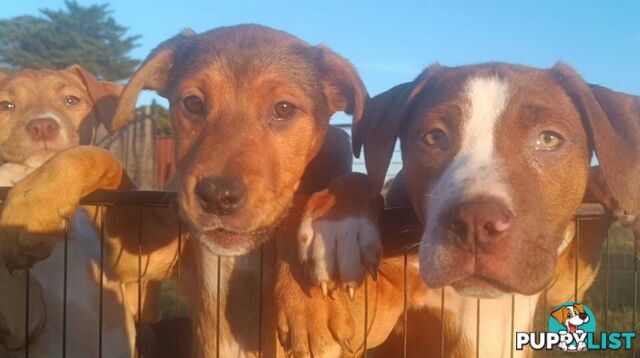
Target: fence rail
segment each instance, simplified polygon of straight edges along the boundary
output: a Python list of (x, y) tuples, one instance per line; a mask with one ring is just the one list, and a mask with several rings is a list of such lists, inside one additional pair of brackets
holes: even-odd
[[(156, 207), (177, 208), (177, 196), (175, 192), (159, 191), (121, 191), (101, 190), (93, 193), (82, 199), (80, 204), (99, 207), (101, 213), (104, 207), (113, 206), (144, 207)], [(383, 213), (380, 220), (380, 226), (383, 232), (392, 233), (398, 233), (399, 240), (405, 240), (404, 247), (408, 247), (420, 239), (421, 227), (412, 209), (408, 208), (387, 208)], [(608, 325), (607, 317), (610, 309), (609, 304), (610, 292), (610, 251), (609, 238), (607, 237), (605, 251), (603, 255), (606, 259), (603, 265), (605, 283), (603, 288), (605, 297), (604, 328)], [(582, 221), (602, 218), (606, 211), (600, 204), (583, 204), (576, 213), (576, 221), (579, 227)], [(62, 357), (66, 356), (65, 350), (67, 337), (66, 324), (71, 317), (66, 318), (67, 297), (66, 293), (67, 283), (67, 238), (65, 235), (65, 248), (64, 283), (65, 291), (63, 313), (63, 328), (61, 333), (62, 345)], [(637, 333), (638, 283), (638, 262), (634, 259), (633, 268), (633, 276), (630, 284), (633, 288), (633, 312), (632, 322), (633, 328)], [(30, 288), (27, 280), (26, 291), (27, 298), (25, 319), (27, 340), (29, 333), (29, 300)], [(100, 297), (100, 338), (98, 352), (98, 357), (102, 357), (103, 344), (102, 339), (102, 288)], [(444, 329), (441, 329), (441, 347), (440, 356), (445, 357), (444, 340)], [(407, 353), (407, 327), (405, 326), (403, 340), (405, 357)], [(0, 201), (4, 200), (10, 188), (0, 188)], [(405, 307), (402, 316), (406, 325), (407, 319), (407, 309), (406, 305), (407, 293), (405, 284)], [(142, 267), (139, 244), (138, 258), (139, 282), (142, 275), (141, 271)], [(577, 294), (578, 268), (576, 263), (575, 282), (575, 299), (578, 300)], [(404, 273), (406, 281), (407, 269), (407, 252), (404, 251)], [(103, 241), (104, 226), (101, 221), (97, 229)], [(176, 289), (176, 306), (178, 311), (180, 306), (179, 289)], [(479, 327), (480, 305), (478, 300), (478, 325), (477, 340), (480, 336)], [(443, 289), (441, 309), (443, 313), (446, 301)], [(141, 296), (140, 285), (138, 291), (138, 310), (141, 306), (140, 298)], [(100, 263), (104, 262), (104, 254), (101, 246), (100, 251)], [(368, 315), (365, 313), (364, 327), (366, 332)], [(365, 297), (365, 312), (368, 308), (368, 297)], [(29, 350), (28, 345), (25, 350), (25, 356), (29, 358)], [(479, 356), (479, 344), (476, 350), (476, 356)], [(178, 278), (177, 286), (181, 286), (178, 272)], [(365, 335), (364, 346), (368, 344)], [(139, 340), (136, 344), (136, 349), (139, 349)], [(182, 238), (182, 233), (178, 231), (179, 237)], [(634, 348), (637, 353), (637, 342)], [(100, 284), (102, 287), (102, 271)], [(511, 352), (513, 356), (513, 340)], [(142, 221), (138, 223), (142, 228)], [(512, 314), (512, 328), (514, 317)], [(262, 291), (256, 294), (262, 295)], [(215, 342), (219, 342), (218, 336)], [(176, 332), (177, 336), (182, 333)]]

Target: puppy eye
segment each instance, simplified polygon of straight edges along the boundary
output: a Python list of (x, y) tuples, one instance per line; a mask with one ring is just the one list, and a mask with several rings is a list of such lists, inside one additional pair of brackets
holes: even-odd
[(9, 101), (4, 101), (0, 102), (0, 110), (5, 111), (9, 111), (15, 109), (15, 104)]
[(192, 114), (196, 115), (200, 115), (204, 114), (205, 110), (205, 108), (204, 103), (202, 99), (194, 95), (186, 96), (183, 100), (183, 104), (186, 110)]
[(78, 97), (71, 95), (69, 95), (65, 97), (64, 102), (66, 106), (73, 106), (78, 104), (79, 102), (80, 104), (80, 100)]
[(433, 147), (437, 147), (444, 150), (448, 148), (449, 142), (445, 132), (440, 129), (433, 129), (424, 134), (422, 138), (423, 142), (427, 145)]
[(535, 145), (535, 149), (539, 151), (553, 151), (557, 149), (564, 143), (564, 139), (559, 133), (552, 131), (543, 131), (537, 137)]
[(297, 113), (298, 109), (296, 106), (289, 102), (283, 101), (279, 101), (281, 102), (276, 103), (273, 109), (273, 113), (275, 121), (284, 121), (292, 119)]

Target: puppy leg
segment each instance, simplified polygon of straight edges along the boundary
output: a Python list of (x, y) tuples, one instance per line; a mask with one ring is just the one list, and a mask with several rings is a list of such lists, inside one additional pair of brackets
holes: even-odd
[(0, 218), (0, 248), (6, 267), (10, 269), (31, 267), (33, 263), (49, 256), (55, 243), (51, 238), (51, 234), (58, 232), (63, 228), (64, 220), (69, 218), (76, 209), (81, 198), (97, 189), (113, 189), (132, 186), (119, 161), (107, 151), (96, 147), (78, 146), (59, 153), (15, 186), (7, 195)]

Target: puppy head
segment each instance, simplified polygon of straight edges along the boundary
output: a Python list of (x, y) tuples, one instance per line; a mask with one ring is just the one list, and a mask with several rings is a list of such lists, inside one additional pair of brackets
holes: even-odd
[[(381, 185), (395, 140), (394, 133), (400, 137), (406, 183), (414, 208), (425, 224), (420, 253), (423, 278), (432, 287), (451, 285), (463, 294), (490, 298), (506, 292), (537, 293), (551, 280), (561, 242), (585, 193), (591, 156), (593, 147), (599, 160), (615, 170), (603, 171), (607, 184), (619, 183), (617, 196), (626, 196), (624, 204), (628, 210), (637, 209), (640, 174), (640, 139), (638, 99), (620, 94), (609, 94), (616, 99), (626, 98), (627, 107), (606, 106), (594, 98), (594, 92), (575, 72), (562, 64), (547, 70), (502, 64), (488, 64), (455, 68), (431, 67), (412, 83), (404, 84), (372, 99), (357, 134), (364, 143), (367, 167), (374, 183)], [(605, 143), (618, 143), (621, 149)]]
[(264, 240), (286, 212), (306, 166), (314, 158), (322, 144), (330, 117), (335, 111), (344, 111), (360, 118), (366, 93), (357, 73), (348, 62), (323, 46), (313, 47), (286, 33), (255, 25), (243, 25), (213, 30), (199, 35), (188, 32), (169, 40), (154, 51), (128, 84), (114, 123), (128, 117), (139, 91), (144, 88), (153, 89), (170, 101), (173, 130), (177, 139), (176, 151), (178, 188), (181, 214), (197, 233), (202, 243), (219, 254), (243, 254)]
[(75, 65), (63, 70), (25, 70), (0, 76), (0, 160), (5, 162), (22, 163), (29, 161), (28, 165), (37, 165), (59, 151), (77, 144), (90, 144), (93, 140), (96, 128), (101, 121), (109, 129), (110, 119), (116, 107), (117, 99), (122, 87), (115, 83), (100, 81), (79, 66)]

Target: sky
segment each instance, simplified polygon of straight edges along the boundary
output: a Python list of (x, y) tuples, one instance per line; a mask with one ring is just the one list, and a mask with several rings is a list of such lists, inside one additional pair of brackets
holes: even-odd
[[(427, 66), (436, 62), (448, 66), (494, 61), (516, 63), (540, 67), (550, 67), (557, 61), (562, 61), (574, 67), (589, 82), (603, 85), (616, 90), (640, 95), (640, 0), (601, 1), (597, 0), (445, 1), (360, 1), (338, 0), (310, 1), (267, 1), (159, 0), (151, 1), (129, 0), (78, 0), (80, 4), (108, 3), (117, 22), (130, 29), (130, 34), (142, 35), (138, 46), (132, 53), (133, 58), (143, 59), (159, 43), (186, 28), (201, 32), (217, 27), (242, 23), (258, 23), (289, 32), (312, 44), (323, 43), (351, 61), (358, 70), (371, 95), (375, 95), (400, 83), (412, 80)], [(58, 9), (64, 6), (62, 0), (1, 0), (4, 4), (0, 18), (37, 13), (40, 8)], [(140, 103), (148, 103), (154, 95), (148, 93), (141, 97)], [(334, 122), (349, 121), (348, 117), (337, 115)]]

